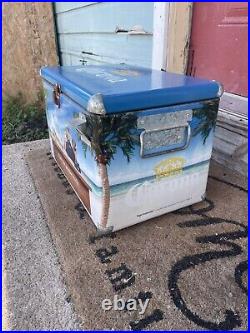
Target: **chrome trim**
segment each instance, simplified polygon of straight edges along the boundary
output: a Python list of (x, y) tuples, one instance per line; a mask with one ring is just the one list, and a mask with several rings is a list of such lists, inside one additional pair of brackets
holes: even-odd
[(103, 101), (102, 95), (99, 93), (98, 93), (94, 95), (89, 99), (87, 106), (87, 110), (89, 113), (101, 115), (105, 115), (106, 113), (106, 112)]
[[(185, 144), (181, 147), (170, 149), (169, 150), (167, 149), (160, 152), (150, 153), (146, 155), (144, 153), (144, 145), (143, 138), (145, 134), (151, 132), (156, 132), (160, 130), (154, 130), (148, 131), (144, 130), (140, 135), (140, 145), (141, 143), (140, 151), (140, 155), (142, 158), (146, 158), (156, 156), (161, 155), (172, 152), (183, 150), (187, 148), (190, 142), (191, 136), (191, 128), (189, 124), (185, 126), (177, 126), (169, 128), (165, 128), (166, 130), (170, 129), (179, 128), (187, 128), (187, 131), (186, 140)], [(162, 128), (160, 131), (163, 130)]]
[(225, 90), (224, 91), (224, 87), (223, 84), (215, 80), (212, 80), (212, 81), (217, 83), (219, 87), (218, 94), (217, 92), (217, 97), (219, 97), (220, 98), (223, 94)]

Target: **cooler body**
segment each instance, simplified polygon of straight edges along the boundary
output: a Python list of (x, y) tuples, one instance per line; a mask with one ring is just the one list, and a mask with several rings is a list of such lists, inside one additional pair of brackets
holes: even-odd
[[(57, 91), (56, 80), (49, 80), (44, 74), (43, 79), (46, 99), (46, 108), (52, 154), (97, 227), (101, 229), (115, 231), (198, 202), (204, 199), (206, 189), (209, 165), (212, 150), (213, 134), (217, 115), (219, 99), (216, 95), (212, 98), (183, 102), (164, 106), (160, 105), (151, 106), (154, 102), (151, 97), (150, 107), (144, 108), (144, 100), (141, 109), (136, 104), (136, 110), (128, 110), (116, 112), (93, 112), (76, 98), (77, 90), (73, 94), (67, 94), (66, 89)], [(105, 107), (105, 97), (101, 100)]]

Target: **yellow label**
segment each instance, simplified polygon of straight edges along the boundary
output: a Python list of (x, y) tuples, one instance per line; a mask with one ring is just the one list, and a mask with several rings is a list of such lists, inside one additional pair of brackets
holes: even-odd
[(159, 180), (161, 178), (170, 176), (174, 175), (179, 174), (182, 172), (183, 166), (185, 162), (185, 159), (181, 157), (175, 157), (173, 158), (167, 159), (162, 161), (155, 166), (154, 169), (155, 174), (157, 179)]

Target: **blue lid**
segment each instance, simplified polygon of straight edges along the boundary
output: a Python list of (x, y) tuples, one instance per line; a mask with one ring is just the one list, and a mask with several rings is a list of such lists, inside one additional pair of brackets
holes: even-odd
[(86, 66), (79, 66), (45, 67), (41, 68), (41, 76), (53, 84), (57, 83), (61, 85), (62, 93), (66, 94), (90, 112), (101, 114), (106, 114), (146, 109), (173, 105), (210, 99), (217, 98), (220, 96), (221, 87), (218, 82), (199, 79), (188, 76), (133, 66), (123, 65), (109, 65), (95, 66), (90, 65)]

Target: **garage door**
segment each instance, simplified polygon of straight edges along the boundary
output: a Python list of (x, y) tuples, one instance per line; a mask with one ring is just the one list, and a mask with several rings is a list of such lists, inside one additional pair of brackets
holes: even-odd
[(57, 28), (59, 49), (62, 65), (70, 65), (106, 63), (122, 63), (139, 65), (147, 67), (151, 67), (152, 58), (153, 2), (146, 3), (106, 2), (55, 2), (54, 5)]

